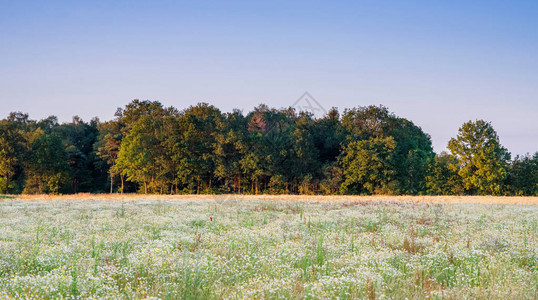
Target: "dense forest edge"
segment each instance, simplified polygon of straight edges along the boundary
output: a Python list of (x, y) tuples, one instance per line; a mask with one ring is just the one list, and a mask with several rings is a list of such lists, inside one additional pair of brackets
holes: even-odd
[(0, 122), (0, 193), (5, 194), (141, 193), (162, 194), (266, 194), (435, 195), (538, 195), (538, 154), (512, 157), (499, 141), (499, 137), (489, 122), (482, 120), (468, 121), (460, 127), (457, 136), (452, 138), (447, 145), (448, 152), (434, 153), (429, 135), (409, 120), (396, 116), (383, 106), (369, 106), (346, 109), (341, 113), (334, 107), (320, 119), (307, 112), (297, 112), (294, 108), (274, 109), (262, 104), (245, 114), (238, 110), (226, 114), (208, 103), (200, 103), (181, 111), (173, 107), (164, 107), (160, 102), (134, 100), (122, 108), (118, 108), (112, 121), (102, 122), (95, 118), (86, 123), (76, 115), (70, 123), (61, 123), (53, 116), (38, 121), (30, 119), (27, 113), (14, 112)]

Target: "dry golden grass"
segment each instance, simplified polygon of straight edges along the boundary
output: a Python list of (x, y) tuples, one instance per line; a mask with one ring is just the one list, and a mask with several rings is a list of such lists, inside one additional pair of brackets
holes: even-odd
[(318, 195), (216, 195), (155, 195), (133, 194), (96, 194), (82, 193), (84, 194), (66, 195), (18, 195), (12, 199), (31, 201), (68, 200), (109, 200), (113, 201), (130, 200), (187, 200), (191, 201), (202, 200), (266, 200), (303, 201), (332, 201), (355, 202), (366, 202), (370, 201), (381, 202), (434, 203), (464, 203), (487, 204), (505, 204), (528, 205), (538, 205), (538, 197), (491, 196), (395, 196), (385, 195), (363, 196), (353, 196), (331, 195), (324, 196)]

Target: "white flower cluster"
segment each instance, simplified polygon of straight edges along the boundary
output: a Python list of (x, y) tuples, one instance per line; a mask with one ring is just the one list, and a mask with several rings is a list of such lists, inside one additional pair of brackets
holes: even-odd
[(281, 299), (432, 298), (533, 298), (538, 285), (538, 207), (513, 205), (443, 204), (394, 202), (290, 201), (232, 200), (220, 203), (208, 200), (194, 201), (165, 200), (153, 201), (135, 199), (126, 201), (87, 200), (83, 201), (0, 201), (0, 299), (77, 299), (81, 298), (198, 299), (216, 298), (235, 299)]

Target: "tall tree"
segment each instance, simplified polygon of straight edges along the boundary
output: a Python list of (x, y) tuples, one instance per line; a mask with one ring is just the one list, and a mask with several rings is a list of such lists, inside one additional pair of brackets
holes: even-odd
[(341, 124), (339, 112), (336, 108), (332, 108), (324, 117), (314, 121), (313, 128), (310, 128), (310, 132), (313, 136), (315, 145), (319, 153), (319, 160), (321, 164), (330, 164), (336, 161), (342, 149), (346, 136), (344, 129)]
[(84, 122), (80, 117), (74, 115), (72, 122), (60, 124), (54, 128), (54, 133), (61, 137), (68, 156), (68, 161), (70, 168), (71, 185), (69, 191), (75, 193), (82, 191), (86, 192), (95, 191), (103, 191), (99, 188), (100, 184), (93, 179), (96, 174), (94, 162), (94, 151), (93, 146), (95, 143), (98, 135), (97, 120), (93, 120), (89, 123)]
[[(155, 161), (157, 158), (157, 151), (161, 151), (162, 144), (157, 136), (160, 131), (166, 110), (161, 103), (157, 101), (141, 100), (135, 99), (125, 106), (125, 108), (118, 108), (115, 115), (114, 125), (120, 130), (122, 140), (117, 159), (116, 164), (112, 166), (110, 170), (112, 176), (119, 174), (122, 181), (122, 186), (121, 190), (123, 193), (123, 178), (127, 174), (128, 180), (145, 186), (143, 191), (148, 192), (148, 183), (150, 189), (155, 189), (157, 184), (157, 165)], [(149, 163), (142, 160), (131, 162), (125, 157), (131, 156), (141, 160), (145, 155), (149, 155), (148, 159), (153, 160)], [(152, 165), (151, 171), (138, 168), (145, 164), (150, 164)], [(135, 126), (137, 127), (136, 135), (128, 139), (127, 138)], [(124, 148), (123, 159), (120, 160), (120, 153), (122, 147)], [(153, 144), (147, 144), (147, 149), (141, 144), (149, 141)], [(123, 146), (123, 141), (128, 141), (129, 145)], [(156, 128), (149, 128), (154, 125)], [(112, 134), (116, 135), (116, 131)], [(143, 118), (145, 120), (139, 121)], [(111, 143), (109, 146), (113, 147)]]
[(417, 194), (425, 190), (425, 184), (426, 180), (425, 176), (430, 165), (433, 162), (435, 154), (432, 147), (430, 136), (422, 131), (422, 129), (407, 119), (396, 117), (392, 117), (389, 122), (388, 134), (393, 137), (396, 143), (395, 152), (393, 156), (393, 163), (395, 167), (395, 174), (394, 179), (399, 194)]
[(345, 131), (340, 121), (340, 116), (338, 110), (333, 107), (324, 117), (316, 120), (314, 126), (311, 130), (314, 138), (314, 142), (319, 154), (319, 161), (321, 170), (320, 179), (320, 192), (327, 194), (333, 194), (338, 192), (343, 179), (343, 171), (341, 167), (338, 163), (338, 158), (341, 153), (342, 149), (346, 143), (346, 136)]
[(311, 115), (304, 113), (300, 113), (296, 121), (290, 134), (292, 144), (289, 162), (291, 166), (290, 171), (290, 177), (295, 179), (298, 188), (298, 192), (304, 194), (310, 194), (314, 192), (318, 185), (318, 178), (321, 173), (318, 148), (316, 148), (313, 135), (314, 121)]
[(272, 180), (273, 183), (283, 183), (285, 186), (284, 190), (295, 192), (298, 187), (298, 179), (292, 175), (294, 166), (294, 139), (291, 134), (294, 131), (297, 118), (293, 109), (287, 109), (281, 110), (271, 109), (265, 105), (260, 105), (253, 110), (247, 117), (248, 121), (248, 128), (247, 149), (245, 149), (245, 154), (241, 162), (245, 177), (250, 181), (250, 189), (252, 193), (258, 193), (267, 189)]
[(214, 144), (215, 162), (215, 177), (222, 182), (222, 187), (224, 192), (241, 192), (242, 178), (241, 161), (244, 155), (243, 150), (246, 149), (247, 124), (246, 119), (240, 111), (235, 110), (231, 113), (226, 113), (219, 123), (218, 121), (216, 139)]
[(148, 186), (155, 191), (155, 184), (158, 166), (156, 163), (157, 156), (161, 151), (162, 146), (156, 136), (156, 130), (158, 130), (159, 124), (156, 124), (161, 120), (157, 120), (149, 116), (145, 115), (140, 117), (133, 125), (130, 131), (123, 139), (118, 154), (117, 165), (127, 177), (128, 180), (136, 182), (144, 187), (144, 193), (148, 193)]
[(365, 140), (378, 137), (380, 138), (389, 137), (394, 138), (395, 148), (391, 156), (392, 162), (392, 179), (393, 183), (388, 188), (392, 189), (391, 193), (415, 194), (424, 190), (425, 180), (425, 173), (433, 159), (434, 155), (429, 135), (425, 134), (422, 129), (406, 119), (398, 117), (390, 113), (386, 107), (382, 106), (370, 106), (366, 107), (359, 107), (346, 110), (342, 118), (342, 126), (347, 132), (347, 142)]
[(159, 143), (158, 153), (156, 155), (156, 163), (158, 167), (156, 177), (160, 188), (160, 192), (169, 191), (172, 193), (177, 193), (178, 184), (180, 184), (177, 172), (178, 167), (175, 160), (173, 159), (175, 146), (181, 136), (181, 132), (178, 121), (179, 113), (175, 108), (170, 107), (165, 110), (163, 116), (161, 125), (156, 133), (156, 137)]
[(391, 186), (394, 174), (394, 167), (392, 164), (392, 156), (396, 147), (395, 140), (391, 137), (378, 137), (365, 140), (352, 142), (346, 146), (342, 154), (341, 163), (345, 178), (341, 188), (342, 193), (350, 194), (358, 194), (389, 193), (393, 190)]
[[(93, 146), (97, 156), (102, 160), (97, 162), (99, 168), (108, 169), (110, 184), (110, 193), (113, 193), (114, 189), (114, 179), (117, 175), (121, 175), (121, 188), (120, 190), (123, 194), (124, 177), (123, 173), (116, 167), (116, 163), (122, 138), (123, 136), (118, 121), (112, 120), (104, 123), (100, 123), (98, 127), (99, 134), (96, 142)], [(108, 167), (104, 168), (102, 161)]]
[(135, 99), (132, 101), (123, 108), (118, 108), (115, 114), (116, 120), (123, 133), (128, 133), (141, 116), (159, 116), (163, 114), (164, 108), (160, 102), (154, 101)]
[(222, 116), (221, 112), (215, 107), (206, 103), (201, 103), (195, 106), (192, 106), (182, 112), (178, 119), (181, 136), (175, 145), (173, 159), (177, 166), (177, 175), (184, 185), (185, 192), (194, 192), (199, 193), (205, 190), (211, 192), (213, 185), (215, 168), (216, 154), (214, 153), (217, 128), (217, 124), (221, 122)]
[(464, 193), (462, 182), (457, 170), (454, 166), (457, 162), (457, 159), (453, 156), (443, 151), (441, 154), (435, 156), (433, 163), (431, 163), (426, 173), (426, 179), (425, 190), (427, 194), (442, 195), (456, 195)]
[(33, 141), (27, 167), (27, 182), (25, 190), (26, 193), (49, 193), (56, 194), (60, 191), (61, 186), (69, 177), (69, 165), (67, 159), (67, 154), (60, 138), (54, 134), (42, 133)]
[(516, 195), (538, 196), (538, 151), (532, 156), (528, 155), (522, 156), (517, 156), (510, 164), (508, 172), (508, 183), (512, 192)]
[(448, 144), (448, 148), (457, 160), (454, 165), (462, 179), (464, 187), (467, 193), (472, 194), (489, 194), (498, 195), (502, 194), (507, 173), (508, 160), (510, 159), (510, 154), (500, 143), (497, 134), (489, 122), (481, 120), (465, 122), (459, 130), (456, 138), (452, 138)]
[(13, 122), (6, 120), (0, 120), (0, 173), (4, 178), (5, 189), (2, 191), (8, 195), (11, 187), (10, 180), (16, 170), (16, 167), (19, 163), (24, 150), (23, 145), (23, 136), (22, 136)]

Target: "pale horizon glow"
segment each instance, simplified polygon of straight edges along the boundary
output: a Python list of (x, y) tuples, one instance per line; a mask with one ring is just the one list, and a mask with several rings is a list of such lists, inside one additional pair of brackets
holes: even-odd
[(135, 99), (160, 101), (164, 105), (182, 109), (200, 102), (208, 102), (226, 112), (236, 108), (247, 112), (261, 103), (277, 108), (290, 107), (306, 90), (327, 110), (334, 106), (342, 113), (345, 108), (382, 104), (399, 116), (408, 118), (430, 135), (436, 153), (445, 150), (448, 141), (465, 121), (481, 119), (492, 122), (503, 145), (514, 155), (538, 152), (538, 1), (485, 1), (436, 3), (423, 1), (347, 2), (276, 1), (257, 3), (247, 1), (217, 2), (157, 1), (72, 2), (68, 1), (0, 1), (0, 118), (5, 118), (11, 111), (23, 111), (38, 120), (55, 114), (61, 122), (69, 122), (75, 114), (88, 121), (95, 115), (104, 121), (112, 119), (115, 111)]

